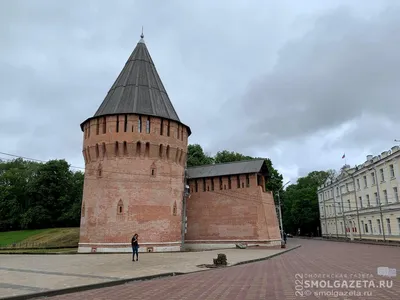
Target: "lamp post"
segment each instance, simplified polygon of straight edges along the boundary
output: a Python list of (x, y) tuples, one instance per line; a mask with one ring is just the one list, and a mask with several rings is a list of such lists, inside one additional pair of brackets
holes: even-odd
[(290, 181), (286, 182), (277, 192), (278, 202), (279, 218), (280, 224), (281, 237), (283, 237), (283, 224), (282, 220), (281, 205), (280, 196), (279, 192), (287, 185), (291, 182)]

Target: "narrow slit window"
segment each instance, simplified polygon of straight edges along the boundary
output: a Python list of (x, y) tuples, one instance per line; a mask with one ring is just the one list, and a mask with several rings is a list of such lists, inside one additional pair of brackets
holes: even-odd
[(177, 134), (177, 139), (180, 139), (180, 125), (178, 125)]
[(169, 159), (170, 155), (170, 149), (169, 145), (167, 145), (166, 150), (166, 158)]
[(203, 190), (205, 193), (206, 189), (206, 180), (207, 179), (203, 178)]
[(170, 122), (168, 119), (167, 126), (167, 136), (170, 136)]
[(99, 146), (100, 145), (96, 144), (96, 149), (95, 147), (96, 155), (96, 159), (100, 158), (99, 157)]
[(228, 176), (228, 189), (231, 189), (231, 176)]
[(146, 124), (146, 133), (148, 133), (149, 135), (150, 131), (150, 119), (151, 118), (147, 117)]
[(119, 144), (117, 141), (115, 144), (115, 156), (118, 156), (119, 154)]
[(136, 154), (138, 157), (141, 153), (141, 143), (139, 140), (136, 145)]
[(128, 156), (128, 150), (127, 143), (128, 142), (124, 141), (123, 148), (123, 154), (124, 156)]
[(164, 125), (163, 119), (161, 119), (160, 128), (160, 135), (163, 135), (164, 127), (163, 129)]
[(198, 192), (198, 182), (196, 178), (195, 183), (195, 192)]
[(159, 157), (162, 158), (163, 156), (163, 147), (162, 143), (159, 147)]
[(224, 189), (223, 188), (223, 182), (222, 177), (219, 177), (219, 180), (220, 190)]
[(125, 115), (124, 126), (124, 132), (127, 132), (128, 124), (128, 115)]
[(237, 175), (237, 188), (240, 188), (240, 175)]
[(106, 117), (104, 117), (103, 120), (103, 134), (107, 133), (106, 132)]
[(181, 128), (181, 140), (183, 141), (184, 136), (183, 135), (184, 129), (182, 125)]
[(99, 135), (99, 119), (97, 119), (96, 122), (96, 135)]
[(116, 132), (119, 132), (119, 116), (117, 116), (116, 125)]
[(214, 191), (214, 178), (211, 178), (211, 191)]
[(141, 116), (139, 116), (138, 121), (138, 132), (141, 133), (142, 131), (142, 120)]
[(145, 148), (145, 156), (148, 157), (149, 157), (150, 148), (150, 144), (151, 143), (147, 142)]
[(250, 187), (250, 178), (248, 174), (246, 176), (246, 183), (247, 187)]

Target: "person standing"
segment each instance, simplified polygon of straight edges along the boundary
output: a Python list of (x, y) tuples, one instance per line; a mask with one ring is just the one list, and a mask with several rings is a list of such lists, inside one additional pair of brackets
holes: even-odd
[(287, 236), (286, 232), (283, 232), (283, 237), (285, 245), (287, 242)]
[(138, 261), (138, 251), (139, 247), (138, 240), (138, 235), (139, 234), (135, 233), (132, 238), (131, 242), (133, 255), (132, 260), (133, 261), (135, 261), (135, 253), (136, 255), (136, 261)]

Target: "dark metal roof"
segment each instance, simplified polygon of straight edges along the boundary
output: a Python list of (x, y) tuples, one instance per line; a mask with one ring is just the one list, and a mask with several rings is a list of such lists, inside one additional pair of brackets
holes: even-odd
[[(137, 114), (161, 117), (182, 123), (179, 118), (172, 104), (161, 80), (144, 41), (142, 35), (140, 40), (114, 83), (100, 106), (92, 118), (109, 115), (122, 114)], [(189, 131), (189, 136), (191, 132), (189, 127), (185, 125)]]
[(192, 167), (187, 168), (187, 175), (188, 179), (211, 177), (242, 174), (255, 173), (261, 172), (262, 170), (266, 168), (265, 162), (261, 158), (256, 160), (239, 161), (237, 162), (227, 163), (208, 165)]

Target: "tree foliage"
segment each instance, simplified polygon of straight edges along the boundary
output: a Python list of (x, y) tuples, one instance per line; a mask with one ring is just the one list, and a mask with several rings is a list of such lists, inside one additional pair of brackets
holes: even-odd
[(68, 163), (64, 160), (53, 160), (46, 163), (42, 163), (27, 161), (20, 159), (16, 159), (8, 162), (0, 161), (0, 230), (34, 229), (54, 227), (58, 227), (79, 226), (80, 218), (80, 209), (82, 197), (83, 181), (84, 176), (82, 172), (72, 172), (69, 167)]
[(318, 186), (325, 182), (328, 177), (332, 175), (332, 171), (313, 171), (306, 176), (298, 179), (296, 184), (289, 185), (283, 194), (282, 192), (283, 212), (283, 218), (284, 228), (286, 232), (297, 233), (297, 231), (300, 227), (300, 234), (311, 234), (316, 235), (318, 234), (317, 229), (320, 225), (319, 207), (317, 193)]

